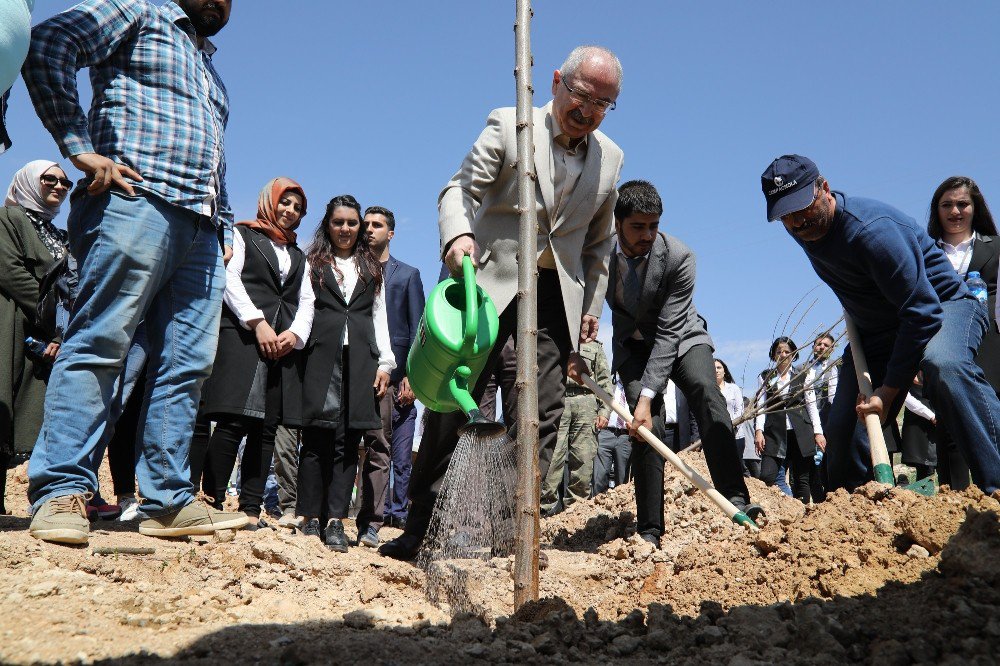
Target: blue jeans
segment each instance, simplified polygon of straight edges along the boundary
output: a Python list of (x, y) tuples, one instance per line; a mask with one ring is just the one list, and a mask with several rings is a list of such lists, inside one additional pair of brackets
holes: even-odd
[(782, 461), (779, 466), (776, 478), (775, 486), (779, 488), (784, 494), (791, 497), (793, 493), (788, 483), (787, 478), (788, 467), (787, 462)]
[(412, 403), (403, 407), (394, 399), (392, 403), (392, 430), (390, 451), (391, 455), (391, 492), (387, 493), (384, 515), (403, 520), (408, 516), (408, 495), (409, 480), (412, 467), (413, 443), (416, 421), (416, 406)]
[[(967, 298), (943, 303), (944, 319), (942, 326), (926, 346), (920, 366), (924, 374), (924, 395), (932, 402), (938, 419), (952, 435), (969, 464), (974, 482), (987, 494), (1000, 488), (1000, 401), (974, 359), (988, 323), (986, 306), (973, 299)], [(830, 491), (842, 487), (851, 490), (873, 479), (869, 445), (863, 424), (859, 422), (854, 408), (858, 387), (851, 350), (849, 345), (843, 355), (837, 391), (831, 410), (826, 431), (827, 449), (825, 454)], [(863, 345), (874, 387), (882, 383), (898, 330), (875, 334), (861, 332)], [(893, 415), (897, 414), (907, 393), (901, 390), (889, 412)]]
[(136, 469), (139, 491), (144, 498), (143, 512), (153, 516), (178, 510), (193, 501), (188, 455), (201, 386), (211, 370), (217, 344), (224, 276), (217, 232), (209, 219), (173, 205), (145, 192), (133, 197), (114, 190), (95, 196), (84, 194), (73, 200), (68, 223), (71, 250), (80, 266), (80, 289), (65, 340), (53, 368), (45, 403), (45, 419), (32, 456), (29, 473), (29, 498), (35, 511), (48, 499), (96, 490), (97, 480), (92, 463), (102, 441), (119, 376), (139, 322), (144, 319), (149, 342), (147, 399), (140, 421), (144, 423), (142, 451)]
[(273, 455), (270, 465), (270, 471), (265, 483), (264, 493), (262, 498), (263, 504), (265, 510), (279, 510), (278, 487), (278, 480), (275, 471), (275, 458)]

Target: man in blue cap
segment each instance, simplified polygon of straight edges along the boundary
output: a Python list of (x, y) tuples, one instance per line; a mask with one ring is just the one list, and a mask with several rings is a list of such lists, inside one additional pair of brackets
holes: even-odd
[(973, 360), (988, 323), (986, 306), (973, 297), (940, 248), (914, 220), (893, 207), (875, 200), (851, 197), (831, 189), (813, 161), (798, 155), (785, 155), (773, 161), (761, 176), (769, 222), (780, 219), (788, 232), (804, 250), (819, 277), (831, 287), (858, 328), (875, 390), (870, 400), (860, 396), (850, 349), (845, 350), (839, 383), (826, 428), (829, 488), (853, 489), (872, 479), (870, 455), (858, 418), (870, 413), (878, 414), (884, 423), (898, 413), (917, 370), (923, 370), (927, 395), (936, 405), (939, 420), (957, 441), (972, 470), (973, 481), (987, 494), (1000, 489), (1000, 401)]

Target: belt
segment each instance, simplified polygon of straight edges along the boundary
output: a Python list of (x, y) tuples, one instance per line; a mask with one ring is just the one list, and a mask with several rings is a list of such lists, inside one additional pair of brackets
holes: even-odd
[(604, 429), (616, 436), (621, 436), (627, 434), (628, 430), (625, 428), (620, 428), (608, 427)]
[(565, 390), (565, 395), (568, 397), (572, 397), (584, 395), (593, 395), (591, 391), (584, 387), (577, 387), (567, 386)]

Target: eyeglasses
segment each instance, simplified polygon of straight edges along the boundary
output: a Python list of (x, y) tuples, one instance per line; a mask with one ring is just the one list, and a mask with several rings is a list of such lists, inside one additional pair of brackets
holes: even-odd
[(54, 188), (58, 184), (60, 184), (67, 189), (69, 189), (73, 186), (73, 182), (66, 178), (62, 178), (49, 174), (45, 174), (40, 177), (41, 183)]
[(572, 99), (581, 105), (590, 104), (594, 110), (602, 115), (616, 108), (616, 102), (603, 99), (595, 99), (587, 94), (570, 87), (566, 82), (564, 77), (560, 80), (569, 93)]

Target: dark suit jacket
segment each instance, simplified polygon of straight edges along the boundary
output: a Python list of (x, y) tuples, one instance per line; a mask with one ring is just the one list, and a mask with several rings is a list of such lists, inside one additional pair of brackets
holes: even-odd
[(979, 271), (988, 288), (988, 309), (989, 325), (981, 343), (977, 357), (977, 362), (983, 369), (988, 381), (1000, 393), (1000, 333), (995, 315), (997, 292), (998, 262), (1000, 258), (1000, 236), (983, 236), (974, 243), (972, 256), (970, 262), (969, 271)]
[(389, 376), (392, 383), (399, 383), (405, 375), (408, 352), (415, 338), (419, 322), (424, 310), (425, 296), (419, 272), (416, 268), (400, 261), (390, 255), (385, 270), (385, 282), (388, 323), (392, 347), (396, 361), (396, 367)]
[(697, 344), (713, 345), (705, 321), (697, 312), (692, 299), (695, 280), (695, 258), (693, 252), (680, 240), (661, 232), (655, 240), (648, 259), (638, 308), (636, 312), (628, 312), (617, 300), (617, 287), (619, 280), (618, 261), (616, 257), (617, 243), (612, 250), (606, 299), (612, 311), (612, 347), (613, 355), (612, 372), (616, 372), (634, 351), (625, 342), (637, 329), (643, 335), (643, 348), (650, 350), (641, 384), (659, 393), (664, 391), (676, 360)]

